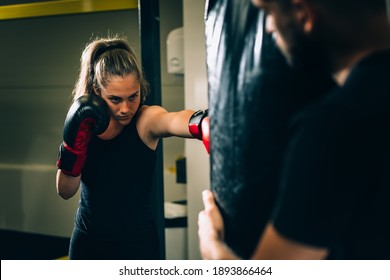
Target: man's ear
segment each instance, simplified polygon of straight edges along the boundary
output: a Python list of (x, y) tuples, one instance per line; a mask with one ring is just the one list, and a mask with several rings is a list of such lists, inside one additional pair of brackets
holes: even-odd
[(310, 33), (312, 32), (315, 20), (315, 12), (312, 5), (309, 1), (305, 0), (293, 0), (291, 1), (294, 11), (294, 12), (297, 22), (301, 27), (303, 32), (306, 33)]
[(99, 96), (101, 95), (100, 92), (99, 88), (95, 85), (97, 84), (94, 84), (93, 87), (94, 93)]

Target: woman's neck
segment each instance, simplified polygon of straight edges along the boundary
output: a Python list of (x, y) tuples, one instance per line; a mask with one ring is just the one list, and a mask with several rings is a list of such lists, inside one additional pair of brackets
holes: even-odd
[(103, 140), (109, 140), (114, 138), (120, 134), (124, 128), (124, 126), (120, 124), (115, 120), (111, 117), (111, 119), (108, 127), (102, 134), (98, 135), (99, 138)]

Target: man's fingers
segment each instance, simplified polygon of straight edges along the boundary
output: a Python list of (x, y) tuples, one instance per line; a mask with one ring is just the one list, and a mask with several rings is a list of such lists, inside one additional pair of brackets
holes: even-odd
[(214, 196), (212, 192), (209, 190), (204, 190), (202, 193), (202, 197), (205, 209), (205, 211), (209, 211), (211, 208), (215, 206)]

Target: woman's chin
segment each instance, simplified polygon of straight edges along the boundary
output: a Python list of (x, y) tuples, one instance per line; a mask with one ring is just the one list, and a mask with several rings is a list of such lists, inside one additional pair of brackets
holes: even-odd
[(131, 118), (129, 117), (130, 118), (117, 119), (118, 124), (122, 125), (123, 126), (127, 125), (131, 122)]

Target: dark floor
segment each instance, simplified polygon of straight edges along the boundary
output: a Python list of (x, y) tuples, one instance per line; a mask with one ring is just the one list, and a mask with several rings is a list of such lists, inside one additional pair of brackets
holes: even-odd
[(7, 230), (0, 230), (0, 259), (5, 260), (47, 260), (63, 258), (68, 255), (69, 238), (58, 237), (17, 231)]

